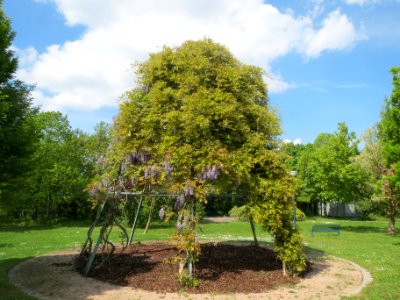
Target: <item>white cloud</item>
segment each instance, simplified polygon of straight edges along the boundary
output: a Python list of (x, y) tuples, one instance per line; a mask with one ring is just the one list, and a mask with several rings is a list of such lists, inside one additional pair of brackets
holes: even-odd
[(23, 69), (24, 68), (28, 67), (37, 60), (38, 56), (38, 52), (32, 47), (27, 48), (25, 49), (21, 49), (14, 47), (12, 47), (12, 49), (18, 57), (19, 59), (18, 61), (19, 67)]
[[(145, 60), (150, 52), (159, 51), (163, 45), (176, 46), (189, 39), (194, 40), (209, 37), (215, 41), (225, 45), (243, 62), (260, 66), (268, 71), (272, 61), (291, 52), (298, 52), (309, 58), (317, 57), (326, 50), (343, 50), (353, 46), (358, 38), (357, 31), (347, 17), (339, 11), (335, 11), (327, 16), (321, 29), (315, 30), (312, 16), (296, 17), (290, 12), (282, 12), (261, 0), (172, 0), (168, 1), (156, 0), (121, 0), (117, 1), (105, 0), (36, 0), (43, 2), (54, 2), (70, 26), (81, 24), (88, 29), (80, 39), (62, 44), (49, 46), (45, 52), (35, 56), (30, 65), (23, 68), (19, 73), (23, 80), (37, 84), (36, 100), (47, 109), (65, 109), (92, 110), (107, 106), (116, 106), (118, 97), (134, 84), (134, 78), (129, 69), (132, 62)], [(270, 92), (280, 92), (296, 85), (286, 82), (281, 77), (270, 73), (271, 77), (267, 79)]]
[(345, 3), (351, 5), (353, 4), (362, 6), (365, 5), (370, 4), (374, 4), (380, 2), (380, 0), (344, 0)]
[(353, 47), (356, 41), (363, 38), (363, 36), (357, 32), (354, 26), (349, 20), (346, 15), (341, 14), (340, 10), (337, 10), (330, 13), (326, 19), (324, 19), (322, 28), (316, 31), (310, 28), (306, 34), (305, 41), (305, 53), (309, 58), (318, 57), (323, 51), (330, 50), (344, 50)]
[[(293, 83), (289, 83), (285, 81), (284, 80), (280, 75), (270, 75), (264, 76), (264, 80), (267, 84), (269, 92), (270, 91), (272, 91), (276, 93), (282, 92), (287, 90), (292, 89), (297, 87), (297, 85)], [(268, 72), (268, 74), (273, 74), (270, 72)]]

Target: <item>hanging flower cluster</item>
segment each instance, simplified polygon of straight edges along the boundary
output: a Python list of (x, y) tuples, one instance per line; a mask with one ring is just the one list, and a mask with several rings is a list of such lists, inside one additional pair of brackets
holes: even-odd
[(222, 165), (217, 166), (215, 164), (210, 167), (204, 168), (202, 169), (202, 173), (200, 177), (202, 179), (216, 180), (223, 171), (223, 169)]

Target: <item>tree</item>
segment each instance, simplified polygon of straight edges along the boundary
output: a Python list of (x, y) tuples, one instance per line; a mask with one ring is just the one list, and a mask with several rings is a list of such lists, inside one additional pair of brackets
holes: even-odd
[(365, 191), (365, 183), (366, 175), (359, 166), (354, 163), (354, 158), (358, 154), (357, 143), (354, 133), (349, 133), (348, 128), (344, 123), (338, 123), (338, 132), (331, 134), (321, 134), (317, 137), (312, 146), (308, 151), (303, 151), (299, 163), (300, 168), (299, 176), (302, 181), (302, 193), (312, 201), (325, 203), (330, 202), (349, 202), (361, 200), (366, 196)]
[(0, 206), (9, 207), (12, 203), (12, 195), (14, 190), (24, 182), (21, 176), (29, 170), (28, 158), (34, 150), (35, 141), (37, 136), (33, 124), (37, 109), (32, 107), (31, 88), (20, 81), (15, 79), (15, 74), (17, 67), (17, 60), (11, 47), (12, 41), (15, 35), (11, 28), (10, 19), (5, 16), (2, 6), (2, 1), (0, 0)]
[(390, 98), (386, 98), (381, 114), (381, 120), (378, 125), (380, 141), (381, 139), (383, 146), (382, 150), (384, 161), (384, 175), (382, 179), (381, 189), (383, 197), (389, 205), (389, 209), (388, 213), (389, 219), (387, 230), (389, 234), (395, 234), (395, 224), (400, 198), (400, 116), (400, 67), (395, 67), (391, 69), (393, 77), (393, 89)]
[(58, 112), (44, 112), (37, 115), (36, 124), (40, 137), (36, 150), (32, 156), (30, 162), (35, 167), (26, 180), (25, 186), (29, 191), (30, 197), (22, 205), (21, 209), (29, 210), (33, 219), (37, 219), (39, 215), (50, 217), (50, 215), (72, 218), (85, 215), (89, 208), (88, 197), (84, 190), (86, 186), (93, 176), (94, 165), (90, 155), (89, 142), (89, 136), (77, 130), (72, 130), (69, 124), (67, 117)]
[[(102, 186), (112, 191), (167, 192), (176, 197), (175, 208), (177, 215), (177, 235), (178, 247), (181, 251), (181, 281), (192, 281), (190, 265), (198, 258), (199, 250), (196, 235), (196, 221), (194, 217), (194, 202), (206, 202), (206, 195), (210, 193), (236, 193), (247, 195), (248, 203), (257, 218), (274, 237), (279, 257), (283, 262), (285, 273), (295, 275), (304, 270), (305, 262), (301, 239), (291, 223), (293, 181), (284, 165), (284, 159), (277, 149), (280, 127), (278, 118), (269, 107), (266, 86), (262, 78), (263, 73), (260, 68), (242, 64), (224, 47), (208, 39), (199, 41), (189, 41), (176, 48), (165, 47), (158, 53), (151, 54), (149, 60), (137, 65), (138, 86), (127, 92), (113, 126), (114, 134), (107, 160), (109, 167)], [(188, 273), (183, 270), (184, 264), (188, 269)]]
[(379, 188), (382, 179), (384, 167), (384, 162), (382, 152), (382, 142), (379, 138), (378, 134), (378, 130), (376, 126), (368, 128), (362, 137), (364, 143), (364, 147), (359, 155), (355, 157), (355, 163), (368, 175), (366, 183), (366, 192), (369, 196), (364, 199), (366, 200), (358, 202), (358, 209), (365, 214), (373, 213), (376, 214), (382, 214), (386, 209), (382, 198), (382, 194)]
[(91, 156), (94, 163), (99, 162), (106, 156), (107, 148), (110, 144), (111, 134), (111, 125), (101, 120), (94, 128), (94, 133), (90, 137), (89, 145), (88, 146), (91, 152)]

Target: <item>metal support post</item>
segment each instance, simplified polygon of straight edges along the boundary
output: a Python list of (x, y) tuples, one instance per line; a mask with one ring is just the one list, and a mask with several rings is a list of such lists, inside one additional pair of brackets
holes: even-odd
[(138, 217), (140, 212), (144, 196), (143, 192), (140, 197), (140, 198), (136, 212), (132, 228), (130, 238), (128, 244), (129, 246), (132, 243), (133, 239), (137, 224)]

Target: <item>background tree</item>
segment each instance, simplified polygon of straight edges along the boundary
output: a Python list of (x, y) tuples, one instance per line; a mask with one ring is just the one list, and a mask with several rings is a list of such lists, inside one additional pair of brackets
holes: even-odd
[(320, 203), (335, 202), (350, 202), (360, 200), (367, 196), (365, 184), (366, 175), (358, 165), (354, 163), (354, 159), (358, 153), (357, 144), (354, 133), (349, 133), (348, 128), (344, 123), (338, 123), (338, 132), (331, 134), (321, 134), (317, 137), (312, 146), (303, 152), (299, 160), (299, 176), (302, 182), (302, 188), (301, 190), (303, 197), (307, 198), (314, 202)]
[(12, 41), (15, 35), (11, 28), (11, 20), (5, 16), (2, 6), (2, 1), (0, 0), (0, 207), (7, 207), (12, 204), (12, 195), (14, 190), (23, 184), (23, 179), (20, 177), (29, 170), (30, 166), (27, 159), (34, 150), (36, 136), (35, 127), (33, 123), (37, 110), (32, 107), (32, 101), (30, 93), (31, 88), (15, 78), (15, 74), (17, 67), (17, 60), (12, 49)]
[(400, 73), (400, 67), (395, 67), (391, 69), (393, 77), (393, 89), (390, 98), (386, 98), (381, 114), (381, 120), (378, 126), (380, 139), (383, 145), (382, 151), (384, 160), (384, 175), (382, 179), (381, 189), (383, 197), (389, 206), (388, 217), (389, 215), (389, 221), (387, 230), (389, 234), (395, 234), (395, 224), (400, 198)]
[(369, 196), (363, 200), (358, 202), (357, 205), (358, 209), (365, 215), (373, 214), (382, 215), (387, 212), (387, 202), (383, 200), (381, 191), (379, 189), (380, 183), (382, 179), (384, 167), (384, 162), (382, 154), (382, 142), (378, 136), (378, 130), (376, 126), (368, 128), (362, 137), (362, 139), (364, 146), (360, 154), (355, 157), (355, 163), (368, 175), (366, 183), (366, 192)]
[[(279, 258), (283, 261), (285, 271), (289, 274), (297, 274), (305, 269), (305, 260), (300, 237), (291, 224), (293, 181), (288, 174), (283, 157), (277, 150), (277, 137), (280, 133), (279, 120), (269, 106), (266, 86), (262, 79), (263, 71), (259, 68), (242, 64), (236, 60), (226, 48), (209, 40), (189, 41), (177, 48), (165, 48), (158, 53), (151, 54), (149, 60), (137, 65), (138, 86), (127, 93), (114, 124), (112, 149), (108, 156), (109, 167), (106, 181), (114, 191), (128, 189), (132, 191), (166, 191), (176, 196), (175, 209), (178, 215), (177, 228), (178, 248), (185, 254), (182, 261), (188, 264), (196, 259), (199, 249), (196, 238), (196, 221), (193, 216), (194, 201), (204, 202), (208, 193), (236, 192), (247, 196), (249, 205), (267, 230), (274, 236)], [(181, 271), (181, 279), (191, 275), (189, 270), (186, 275)]]
[(72, 218), (83, 217), (88, 213), (90, 206), (88, 202), (88, 197), (84, 190), (86, 186), (93, 176), (94, 165), (90, 155), (89, 140), (89, 136), (77, 130), (73, 131), (70, 126), (67, 117), (58, 112), (44, 112), (39, 114), (36, 120), (36, 124), (40, 137), (36, 150), (32, 156), (30, 162), (34, 168), (27, 179), (25, 184), (26, 188), (29, 192), (29, 198), (23, 202), (20, 211), (29, 211), (33, 219), (37, 219), (38, 216), (49, 217), (65, 217)]
[(286, 163), (289, 169), (292, 170), (299, 170), (300, 165), (299, 164), (300, 157), (301, 157), (304, 152), (308, 150), (312, 145), (310, 144), (295, 144), (291, 142), (287, 143), (283, 142), (280, 146), (281, 151), (286, 154)]
[(107, 151), (107, 147), (110, 145), (111, 139), (111, 126), (107, 123), (102, 121), (95, 125), (94, 134), (90, 135), (88, 147), (91, 153), (90, 157), (93, 159), (93, 163), (101, 164), (101, 162), (105, 157)]

